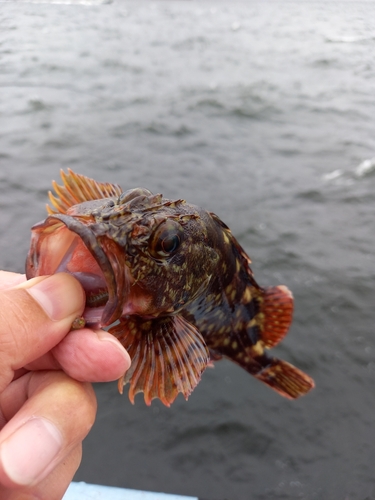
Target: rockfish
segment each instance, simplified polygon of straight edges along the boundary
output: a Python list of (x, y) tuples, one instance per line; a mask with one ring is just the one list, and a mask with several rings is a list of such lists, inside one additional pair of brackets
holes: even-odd
[(127, 349), (132, 360), (132, 366), (119, 382), (120, 392), (126, 383), (130, 383), (129, 396), (132, 403), (137, 392), (143, 392), (147, 406), (156, 397), (169, 407), (180, 391), (187, 399), (199, 381), (207, 365), (223, 357), (230, 359), (285, 397), (293, 399), (305, 394), (314, 386), (314, 380), (291, 364), (268, 355), (266, 351), (280, 342), (287, 333), (292, 320), (293, 300), (291, 292), (283, 285), (263, 289), (255, 281), (248, 256), (231, 232), (218, 216), (182, 200), (172, 201), (141, 187), (123, 192), (119, 185), (98, 182), (70, 171), (61, 172), (63, 186), (53, 182), (55, 194), (48, 193), (52, 207), (47, 206), (48, 217), (32, 227), (31, 244), (26, 264), (27, 278), (61, 272), (70, 273), (80, 281), (86, 293), (86, 306), (83, 317), (87, 326), (106, 327)]

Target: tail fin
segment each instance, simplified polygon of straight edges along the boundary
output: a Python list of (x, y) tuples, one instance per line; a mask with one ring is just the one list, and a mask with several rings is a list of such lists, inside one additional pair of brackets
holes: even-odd
[[(290, 399), (294, 399), (307, 393), (315, 386), (313, 379), (303, 372), (294, 366), (282, 360), (275, 358), (267, 360), (267, 365), (257, 373), (253, 375), (258, 379), (265, 383), (283, 396)], [(263, 359), (268, 359), (264, 357)]]

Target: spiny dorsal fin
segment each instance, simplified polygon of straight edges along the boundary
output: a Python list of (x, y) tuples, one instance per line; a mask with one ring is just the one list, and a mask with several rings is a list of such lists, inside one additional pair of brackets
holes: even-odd
[(146, 319), (136, 316), (129, 316), (121, 319), (119, 324), (109, 330), (123, 345), (128, 351), (132, 361), (131, 367), (119, 381), (119, 389), (121, 393), (123, 385), (130, 383), (129, 398), (133, 404), (135, 395), (139, 392), (143, 392), (145, 401), (147, 405), (151, 404), (152, 399), (159, 398), (166, 406), (170, 406), (180, 391), (186, 400), (200, 380), (201, 375), (207, 366), (210, 358), (208, 349), (201, 334), (195, 327), (180, 316), (175, 316), (152, 319)]
[(59, 213), (65, 214), (71, 206), (87, 201), (118, 196), (123, 192), (121, 188), (118, 184), (105, 183), (101, 183), (94, 180), (83, 175), (77, 174), (68, 168), (68, 174), (61, 170), (60, 174), (64, 185), (58, 185), (54, 180), (52, 183), (56, 196), (50, 191), (48, 196), (53, 207), (47, 206), (47, 211), (49, 215)]
[(245, 251), (234, 236), (228, 226), (214, 213), (210, 211), (210, 214), (214, 221), (219, 225), (229, 241), (229, 242), (237, 251), (248, 273), (252, 279), (253, 275), (251, 268), (250, 269), (251, 259)]
[(251, 260), (245, 251), (233, 235), (230, 230), (216, 214), (210, 213), (215, 222), (220, 226), (225, 236), (223, 240), (232, 246), (232, 250), (237, 252), (237, 257), (242, 264), (251, 285), (245, 289), (245, 293), (249, 293), (249, 298), (244, 302), (249, 302), (251, 298), (255, 298), (259, 305), (259, 314), (253, 319), (254, 325), (259, 327), (261, 343), (262, 347), (271, 348), (278, 344), (286, 335), (291, 325), (293, 312), (293, 296), (290, 290), (285, 286), (281, 285), (264, 289), (257, 284), (253, 276), (253, 273), (250, 267)]

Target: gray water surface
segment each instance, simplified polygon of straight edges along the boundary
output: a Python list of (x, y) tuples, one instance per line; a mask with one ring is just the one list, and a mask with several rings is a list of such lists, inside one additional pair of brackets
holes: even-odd
[(46, 193), (62, 167), (102, 180), (119, 183), (125, 190), (140, 185), (174, 199), (183, 198), (217, 213), (229, 225), (251, 257), (257, 282), (265, 286), (282, 283), (293, 289), (296, 306), (292, 330), (275, 354), (299, 366), (316, 379), (316, 390), (294, 403), (282, 398), (229, 362), (218, 362), (214, 370), (208, 370), (187, 403), (180, 396), (169, 410), (157, 401), (147, 408), (139, 395), (134, 406), (117, 393), (116, 383), (96, 385), (99, 404), (97, 423), (84, 444), (84, 459), (75, 479), (95, 483), (193, 495), (215, 500), (312, 499), (361, 500), (375, 498), (375, 337), (374, 250), (375, 152), (375, 2), (251, 1), (117, 1), (104, 5), (43, 5), (7, 2), (0, 5), (0, 268), (23, 272), (32, 224), (45, 217)]

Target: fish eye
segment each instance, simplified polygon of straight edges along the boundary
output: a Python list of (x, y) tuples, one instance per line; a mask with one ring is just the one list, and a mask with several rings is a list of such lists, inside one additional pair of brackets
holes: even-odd
[(179, 247), (183, 239), (184, 231), (180, 224), (172, 220), (167, 220), (159, 225), (151, 236), (149, 243), (149, 251), (151, 256), (155, 258), (164, 258), (173, 255)]

